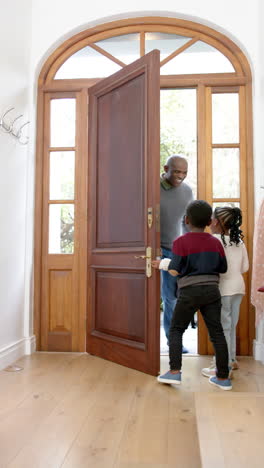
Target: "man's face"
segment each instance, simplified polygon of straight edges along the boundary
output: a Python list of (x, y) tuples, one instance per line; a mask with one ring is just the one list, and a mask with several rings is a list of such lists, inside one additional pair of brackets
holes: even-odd
[(176, 159), (171, 161), (169, 166), (165, 165), (164, 167), (166, 180), (173, 186), (175, 187), (179, 186), (186, 177), (187, 176), (188, 168), (187, 160), (178, 158), (179, 159)]

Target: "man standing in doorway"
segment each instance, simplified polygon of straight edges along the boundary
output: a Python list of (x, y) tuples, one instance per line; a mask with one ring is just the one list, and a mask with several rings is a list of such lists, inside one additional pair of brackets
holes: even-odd
[[(191, 189), (184, 181), (187, 175), (188, 169), (188, 162), (183, 156), (177, 155), (171, 155), (164, 166), (164, 172), (161, 176), (160, 183), (160, 218), (161, 240), (161, 248), (162, 258), (172, 258), (172, 244), (175, 239), (187, 231), (184, 221), (184, 217), (187, 205), (193, 200), (193, 194)], [(168, 341), (169, 337), (170, 324), (177, 298), (177, 277), (172, 276), (166, 271), (162, 271), (162, 278), (161, 293), (163, 305), (163, 324), (165, 333)], [(183, 347), (183, 353), (189, 352)]]

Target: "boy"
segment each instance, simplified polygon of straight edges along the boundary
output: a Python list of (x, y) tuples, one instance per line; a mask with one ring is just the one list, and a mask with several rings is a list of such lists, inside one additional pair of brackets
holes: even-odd
[(166, 270), (174, 276), (178, 275), (178, 297), (171, 323), (169, 339), (170, 370), (157, 378), (160, 383), (181, 384), (182, 348), (182, 335), (193, 317), (195, 312), (199, 309), (203, 317), (215, 350), (217, 374), (209, 379), (210, 383), (224, 390), (231, 390), (232, 386), (229, 378), (228, 357), (228, 350), (220, 319), (221, 313), (221, 298), (218, 286), (219, 274), (227, 272), (227, 264), (224, 250), (219, 240), (204, 231), (206, 226), (211, 225), (212, 209), (208, 203), (202, 200), (195, 200), (188, 205), (184, 222), (189, 226), (190, 232), (179, 237), (173, 242), (172, 259), (152, 260), (152, 267)]

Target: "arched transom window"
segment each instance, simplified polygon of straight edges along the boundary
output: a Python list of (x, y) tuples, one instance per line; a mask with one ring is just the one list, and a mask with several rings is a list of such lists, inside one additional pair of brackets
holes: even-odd
[(194, 74), (209, 73), (235, 73), (235, 66), (227, 57), (215, 47), (199, 39), (199, 36), (187, 37), (176, 34), (162, 33), (164, 32), (149, 32), (124, 34), (90, 43), (71, 55), (62, 65), (55, 74), (55, 79), (97, 78), (102, 78), (110, 75), (138, 59), (141, 55), (140, 51), (147, 53), (155, 49), (160, 50), (160, 74), (165, 75)]

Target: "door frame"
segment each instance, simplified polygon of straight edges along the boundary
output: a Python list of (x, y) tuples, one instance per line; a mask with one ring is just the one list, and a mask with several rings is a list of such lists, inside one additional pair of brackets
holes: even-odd
[[(241, 102), (243, 109), (243, 114), (246, 118), (245, 127), (245, 151), (244, 178), (246, 178), (247, 212), (244, 216), (247, 226), (247, 233), (246, 242), (250, 258), (252, 261), (254, 217), (253, 151), (252, 82), (250, 67), (246, 57), (234, 42), (222, 34), (201, 24), (179, 19), (159, 17), (142, 17), (132, 19), (122, 20), (100, 25), (78, 34), (67, 40), (56, 49), (45, 62), (40, 73), (38, 83), (37, 126), (36, 161), (35, 221), (34, 278), (34, 331), (37, 343), (37, 349), (41, 349), (41, 342), (42, 306), (41, 296), (43, 292), (43, 273), (42, 268), (44, 239), (45, 235), (43, 216), (43, 206), (45, 194), (42, 189), (42, 184), (44, 171), (45, 145), (45, 100), (47, 93), (76, 93), (81, 114), (87, 107), (87, 100), (88, 88), (98, 81), (97, 79), (85, 79), (55, 80), (54, 75), (63, 62), (75, 51), (94, 41), (117, 35), (138, 31), (140, 35), (140, 50), (141, 56), (145, 54), (143, 39), (145, 31), (157, 31), (186, 35), (195, 34), (202, 40), (212, 45), (229, 58), (235, 69), (235, 73), (194, 75), (180, 75), (160, 76), (160, 88), (190, 87), (198, 87), (198, 99), (197, 106), (200, 110), (198, 121), (198, 129), (201, 135), (205, 131), (204, 124), (207, 109), (203, 105), (206, 100), (206, 91), (207, 87), (228, 86), (241, 86), (243, 90), (243, 98)], [(76, 351), (85, 351), (85, 336), (83, 329), (86, 322), (86, 298), (84, 292), (84, 287), (81, 281), (78, 291), (81, 295), (78, 305), (78, 322), (76, 326)], [(198, 181), (202, 178), (206, 172), (207, 159), (202, 156), (208, 153), (206, 147), (206, 139), (198, 139)], [(87, 214), (81, 205), (84, 201), (83, 196), (84, 190), (87, 185), (87, 162), (82, 161), (80, 174), (83, 190), (76, 196), (80, 203), (79, 208), (79, 215), (81, 220), (87, 219)], [(255, 319), (253, 306), (248, 304), (248, 327), (247, 334), (249, 346), (245, 354), (252, 354), (252, 346), (255, 335)], [(78, 219), (76, 227), (79, 232), (78, 247), (86, 248), (86, 227), (80, 226)], [(88, 143), (78, 129), (77, 138), (80, 152), (87, 151)], [(80, 275), (86, 275), (85, 263), (80, 253), (76, 261)], [(199, 332), (202, 344), (202, 353), (206, 354), (210, 351), (208, 343), (204, 341), (204, 332), (201, 328)], [(206, 198), (206, 187), (200, 184), (198, 198)], [(247, 276), (247, 287), (250, 292), (251, 269)], [(85, 118), (82, 125), (88, 125)]]

